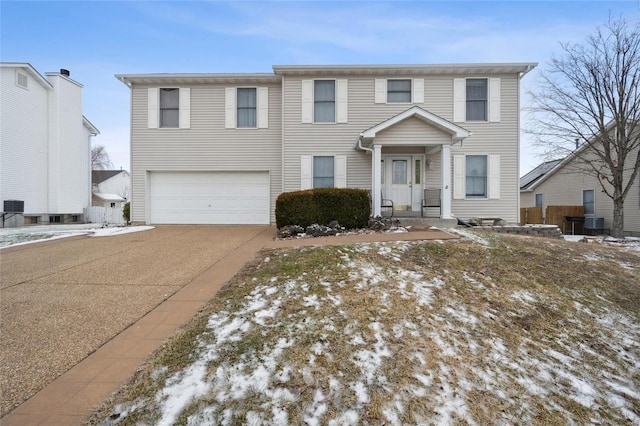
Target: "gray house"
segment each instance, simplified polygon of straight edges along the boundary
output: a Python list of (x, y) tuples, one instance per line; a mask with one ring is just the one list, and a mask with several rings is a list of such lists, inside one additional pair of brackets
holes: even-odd
[(140, 74), (115, 76), (131, 89), (131, 213), (133, 222), (157, 224), (266, 224), (275, 222), (274, 203), (279, 193), (317, 187), (365, 188), (371, 190), (374, 216), (381, 213), (382, 198), (392, 201), (397, 216), (420, 215), (425, 189), (440, 189), (442, 207), (426, 213), (443, 218), (482, 216), (499, 216), (510, 222), (518, 222), (519, 202), (519, 106), (520, 80), (536, 63), (509, 64), (296, 66), (273, 66), (273, 74)]
[[(588, 144), (584, 144), (564, 158), (543, 163), (521, 178), (520, 183), (520, 198), (522, 207), (542, 207), (544, 213), (548, 206), (561, 205), (575, 205), (584, 207), (585, 225), (596, 230), (600, 228), (608, 229), (612, 228), (613, 218), (613, 200), (605, 194), (602, 186), (604, 176), (596, 176), (584, 162), (588, 160), (596, 164), (601, 162), (592, 152)], [(640, 174), (632, 183), (624, 203), (624, 234), (628, 236), (640, 236)], [(628, 185), (632, 170), (631, 166), (625, 171), (624, 186)], [(628, 161), (632, 164), (638, 153), (637, 147), (631, 154)], [(591, 142), (597, 144), (598, 136), (594, 136)], [(607, 173), (607, 169), (603, 168), (602, 173)]]

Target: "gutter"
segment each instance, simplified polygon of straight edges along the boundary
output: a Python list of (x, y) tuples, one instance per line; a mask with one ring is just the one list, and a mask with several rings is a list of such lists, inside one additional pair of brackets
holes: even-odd
[(364, 147), (362, 144), (363, 135), (361, 133), (358, 137), (355, 148), (357, 150), (367, 151), (371, 153), (373, 153), (373, 149), (371, 148)]

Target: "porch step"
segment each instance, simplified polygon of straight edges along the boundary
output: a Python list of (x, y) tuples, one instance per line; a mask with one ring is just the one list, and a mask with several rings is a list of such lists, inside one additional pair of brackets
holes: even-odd
[(420, 217), (398, 217), (399, 222), (401, 227), (421, 227), (421, 228), (433, 226), (442, 229), (454, 227), (457, 225), (457, 219), (424, 218)]

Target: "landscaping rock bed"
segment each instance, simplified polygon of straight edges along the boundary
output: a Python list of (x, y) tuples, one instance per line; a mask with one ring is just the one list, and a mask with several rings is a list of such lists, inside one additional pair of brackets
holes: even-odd
[(522, 226), (514, 225), (508, 225), (506, 226), (479, 226), (474, 228), (477, 229), (488, 230), (496, 232), (512, 234), (545, 237), (550, 238), (563, 239), (563, 234), (557, 225), (526, 225)]

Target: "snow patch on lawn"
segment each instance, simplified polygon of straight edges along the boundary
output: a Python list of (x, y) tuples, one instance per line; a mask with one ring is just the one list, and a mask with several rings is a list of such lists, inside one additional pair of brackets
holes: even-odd
[[(480, 397), (508, 406), (508, 410), (490, 413), (496, 424), (535, 423), (541, 405), (564, 423), (579, 423), (565, 407), (576, 402), (592, 412), (592, 423), (640, 423), (634, 402), (640, 397), (640, 384), (633, 372), (640, 370), (640, 327), (634, 319), (612, 309), (592, 313), (576, 300), (565, 333), (554, 340), (552, 347), (531, 338), (524, 329), (515, 329), (522, 341), (517, 347), (495, 335), (496, 321), (504, 321), (504, 327), (515, 327), (511, 317), (492, 313), (484, 303), (466, 304), (456, 291), (456, 277), (427, 277), (429, 270), (415, 271), (404, 263), (388, 262), (383, 266), (371, 262), (371, 254), (400, 259), (416, 242), (398, 244), (363, 244), (351, 249), (342, 248), (336, 261), (348, 271), (349, 279), (341, 282), (329, 276), (312, 278), (305, 274), (283, 281), (269, 281), (269, 285), (259, 285), (235, 308), (210, 315), (207, 329), (190, 365), (167, 378), (165, 374), (156, 374), (161, 388), (147, 406), (155, 404), (160, 424), (173, 424), (181, 413), (189, 410), (187, 424), (293, 424), (290, 410), (296, 409), (305, 425), (353, 425), (367, 422), (362, 416), (373, 402), (390, 424), (454, 424), (460, 421), (476, 425), (470, 405)], [(487, 274), (481, 283), (469, 273), (464, 274), (462, 284), (485, 297), (497, 300), (511, 299), (521, 303), (524, 311), (545, 300), (533, 291), (521, 290), (504, 295)], [(351, 318), (347, 297), (336, 293), (343, 288), (367, 301), (378, 300), (380, 305), (360, 307), (370, 309), (367, 320)], [(399, 316), (392, 322), (385, 322), (390, 300), (395, 297), (406, 301), (406, 316)], [(572, 335), (586, 318), (602, 326), (589, 331), (588, 342)], [(119, 406), (119, 421), (145, 406), (138, 400)], [(344, 350), (352, 351), (335, 364), (339, 370), (324, 370)], [(397, 367), (409, 371), (399, 383), (393, 375)], [(277, 340), (264, 338), (277, 327)], [(475, 242), (488, 246), (488, 241), (472, 236)], [(598, 411), (603, 404), (608, 404), (605, 417)], [(341, 340), (349, 349), (332, 346)]]

